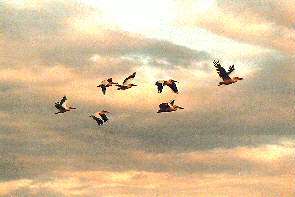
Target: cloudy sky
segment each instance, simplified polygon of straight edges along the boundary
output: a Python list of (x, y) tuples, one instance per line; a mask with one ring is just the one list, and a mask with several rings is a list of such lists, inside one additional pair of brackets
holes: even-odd
[[(293, 0), (257, 0), (253, 1), (233, 0), (79, 0), (11, 0), (0, 2), (0, 119), (0, 196), (48, 196), (84, 196), (129, 196), (182, 196), (223, 197), (246, 196), (291, 197), (295, 195), (295, 135), (295, 110), (294, 106), (295, 90), (295, 5)], [(96, 87), (101, 80), (110, 77), (120, 82), (132, 72), (138, 72), (134, 81), (138, 86), (126, 91), (109, 90), (104, 97)], [(219, 80), (212, 63), (213, 59), (219, 59), (225, 67), (236, 64), (235, 76), (245, 77), (243, 81), (229, 86), (218, 87)], [(167, 89), (160, 95), (154, 85), (155, 81), (170, 78), (180, 81), (180, 94), (176, 95)], [(70, 103), (79, 109), (74, 112), (54, 116), (54, 103), (64, 95), (68, 97)], [(111, 121), (100, 128), (87, 115), (103, 109), (112, 111)], [(158, 104), (173, 99), (186, 109), (168, 114), (156, 114)]]

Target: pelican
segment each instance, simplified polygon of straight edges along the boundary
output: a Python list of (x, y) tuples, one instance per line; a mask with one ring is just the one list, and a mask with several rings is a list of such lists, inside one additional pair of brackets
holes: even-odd
[(130, 83), (132, 79), (133, 81), (134, 77), (135, 79), (136, 73), (135, 71), (133, 74), (129, 76), (124, 80), (122, 85), (117, 84), (116, 86), (118, 87), (117, 90), (124, 90), (134, 87), (132, 86), (137, 86), (137, 85)]
[(107, 87), (109, 87), (113, 85), (114, 84), (119, 84), (117, 83), (112, 81), (112, 78), (109, 78), (109, 79), (101, 81), (101, 84), (96, 87), (100, 87), (104, 95), (105, 95)]
[(167, 85), (173, 92), (178, 94), (178, 89), (176, 85), (176, 82), (179, 83), (176, 81), (172, 79), (167, 80), (169, 81), (161, 80), (160, 80), (155, 83), (156, 87), (157, 85), (158, 93), (162, 93), (162, 91), (165, 85)]
[(57, 102), (56, 101), (55, 106), (59, 111), (54, 114), (64, 113), (71, 110), (72, 109), (77, 109), (75, 108), (74, 108), (68, 105), (67, 102), (67, 97), (65, 96), (59, 101), (61, 102)]
[(106, 114), (111, 113), (105, 110), (101, 110), (103, 111), (97, 112), (94, 114), (88, 116), (92, 118), (97, 122), (97, 123), (99, 126), (102, 125), (109, 120)]
[(160, 109), (159, 109), (157, 113), (166, 112), (172, 112), (177, 110), (178, 109), (185, 109), (182, 107), (178, 106), (174, 104), (175, 100), (173, 100), (168, 103), (161, 103), (159, 106)]
[(213, 62), (215, 67), (216, 67), (217, 72), (219, 75), (223, 80), (221, 83), (220, 81), (218, 86), (225, 85), (229, 85), (233, 83), (235, 83), (240, 80), (243, 80), (243, 78), (238, 77), (230, 78), (229, 75), (235, 70), (234, 65), (230, 66), (227, 72), (224, 68), (223, 68), (219, 62), (214, 60)]

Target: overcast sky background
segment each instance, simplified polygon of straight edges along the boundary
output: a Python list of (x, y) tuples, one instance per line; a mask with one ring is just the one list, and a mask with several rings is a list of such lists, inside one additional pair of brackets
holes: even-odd
[[(259, 0), (253, 1), (231, 0), (87, 0), (83, 1), (65, 0), (12, 0), (0, 2), (0, 119), (0, 196), (87, 196), (190, 196), (223, 197), (246, 196), (291, 197), (295, 195), (294, 179), (295, 159), (295, 110), (294, 106), (295, 88), (295, 5), (293, 0)], [(138, 86), (126, 91), (118, 91), (110, 87), (104, 97), (96, 87), (101, 80), (110, 77), (119, 82), (134, 72), (138, 72), (134, 81)], [(230, 86), (218, 87), (219, 79), (212, 63), (213, 59), (219, 59), (225, 67), (235, 63), (236, 70), (232, 75), (246, 79)], [(154, 84), (157, 80), (170, 78), (179, 81), (180, 94), (176, 95), (166, 89), (159, 95)], [(78, 110), (54, 116), (54, 103), (65, 95)], [(99, 128), (87, 115), (104, 109), (112, 112), (110, 123)], [(176, 98), (176, 103), (186, 109), (168, 114), (157, 114), (158, 104)]]

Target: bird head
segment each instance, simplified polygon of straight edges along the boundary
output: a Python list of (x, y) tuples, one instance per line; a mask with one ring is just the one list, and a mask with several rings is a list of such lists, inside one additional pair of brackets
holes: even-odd
[(244, 79), (239, 77), (235, 77), (232, 79), (236, 82), (240, 80), (242, 80)]
[(184, 109), (184, 108), (179, 106), (175, 106), (176, 109)]
[(224, 83), (225, 82), (219, 82), (218, 86), (222, 86)]

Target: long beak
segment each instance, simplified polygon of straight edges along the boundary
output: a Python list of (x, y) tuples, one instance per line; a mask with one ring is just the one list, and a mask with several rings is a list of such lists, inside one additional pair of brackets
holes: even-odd
[(185, 109), (183, 107), (177, 106), (177, 108), (181, 109)]

